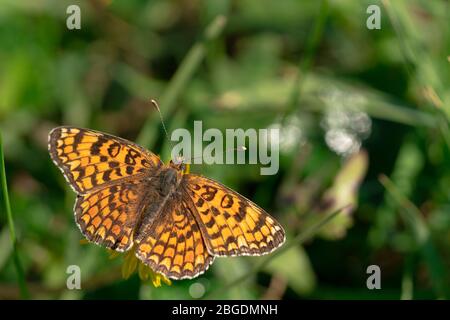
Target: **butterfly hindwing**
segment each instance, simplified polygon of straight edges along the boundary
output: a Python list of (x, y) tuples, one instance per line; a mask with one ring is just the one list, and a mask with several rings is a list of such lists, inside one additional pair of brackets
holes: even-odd
[(131, 142), (114, 136), (91, 130), (72, 127), (57, 127), (50, 132), (49, 137), (49, 150), (51, 157), (55, 163), (61, 170), (73, 189), (79, 194), (83, 194), (107, 184), (135, 175), (141, 174), (147, 170), (156, 168), (162, 164), (159, 158), (155, 155)]
[(133, 245), (133, 232), (138, 218), (139, 192), (140, 179), (121, 182), (92, 192), (84, 195), (79, 195), (75, 204), (75, 219), (82, 232), (88, 240), (103, 246), (119, 251), (126, 251)]
[(219, 256), (248, 255), (260, 255), (269, 253), (284, 243), (285, 239), (284, 230), (278, 222), (262, 209), (252, 202), (236, 192), (213, 180), (197, 175), (189, 174), (185, 176), (187, 180), (186, 189), (196, 209), (194, 213), (211, 254)]
[(188, 279), (193, 278), (206, 271), (215, 258), (208, 252), (199, 227), (189, 207), (182, 201), (165, 208), (161, 219), (155, 219), (148, 231), (146, 236), (137, 246), (136, 254), (138, 258), (151, 267), (155, 272), (159, 272), (172, 279)]

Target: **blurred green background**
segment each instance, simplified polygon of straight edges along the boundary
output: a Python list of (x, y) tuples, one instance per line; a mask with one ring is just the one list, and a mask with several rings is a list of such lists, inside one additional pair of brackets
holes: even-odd
[[(450, 54), (449, 1), (439, 0), (352, 1), (240, 0), (191, 1), (159, 0), (26, 1), (2, 0), (0, 4), (0, 128), (14, 229), (17, 239), (16, 251), (11, 244), (3, 191), (0, 221), (0, 299), (17, 299), (28, 295), (19, 291), (19, 279), (25, 279), (29, 297), (51, 299), (169, 299), (214, 298), (237, 299), (449, 299), (450, 275)], [(157, 98), (169, 130), (182, 127), (192, 129), (194, 120), (203, 120), (203, 128), (280, 128), (280, 171), (274, 176), (260, 176), (258, 165), (196, 165), (191, 170), (221, 181), (262, 206), (285, 226), (288, 241), (278, 255), (217, 259), (207, 273), (194, 280), (178, 281), (156, 288), (135, 275), (123, 280), (121, 273), (123, 258), (110, 259), (106, 250), (91, 244), (80, 244), (82, 236), (74, 221), (72, 208), (75, 196), (49, 158), (46, 137), (51, 128), (61, 125), (75, 125), (108, 132), (143, 144), (167, 160), (170, 152), (157, 113), (148, 101)], [(82, 268), (82, 290), (66, 289), (66, 267), (75, 264)], [(73, 3), (81, 7), (81, 30), (68, 30), (66, 8)], [(367, 290), (367, 266), (375, 264), (381, 268), (381, 290)], [(381, 30), (370, 30), (366, 27), (367, 9), (372, 3), (380, 6)], [(314, 225), (345, 206), (343, 210), (317, 230)], [(18, 254), (24, 277), (17, 276), (14, 252)]]

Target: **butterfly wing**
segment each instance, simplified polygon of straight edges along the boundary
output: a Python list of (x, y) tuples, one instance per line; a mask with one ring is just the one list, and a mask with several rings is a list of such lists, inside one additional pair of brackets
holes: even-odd
[(138, 218), (140, 194), (139, 196), (141, 180), (136, 179), (127, 181), (120, 182), (89, 193), (84, 195), (78, 195), (74, 208), (76, 221), (81, 231), (88, 240), (111, 249), (119, 251), (126, 251), (133, 245), (133, 232)]
[(206, 271), (214, 259), (208, 252), (197, 222), (194, 217), (191, 209), (184, 201), (180, 201), (172, 202), (165, 207), (161, 213), (160, 218), (154, 220), (145, 233), (147, 235), (137, 244), (136, 256), (155, 271), (173, 279), (191, 279)]
[(213, 180), (205, 177), (187, 173), (186, 178), (185, 188), (196, 210), (192, 210), (197, 220), (209, 251), (213, 255), (222, 256), (245, 255), (260, 255), (270, 253), (285, 242), (285, 234), (281, 225), (265, 211), (252, 202), (236, 192)]
[(128, 177), (139, 174), (162, 165), (159, 157), (135, 144), (129, 141), (114, 136), (91, 130), (73, 127), (57, 127), (50, 132), (49, 137), (49, 150), (51, 157), (54, 162), (60, 169), (71, 186), (79, 194), (83, 194)]

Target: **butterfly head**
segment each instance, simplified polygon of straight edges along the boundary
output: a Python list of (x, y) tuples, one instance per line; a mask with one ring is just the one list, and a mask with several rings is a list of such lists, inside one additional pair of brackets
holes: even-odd
[(184, 172), (186, 171), (186, 165), (184, 157), (180, 156), (176, 156), (174, 159), (170, 160), (170, 164), (169, 162), (170, 167), (171, 167), (179, 171)]

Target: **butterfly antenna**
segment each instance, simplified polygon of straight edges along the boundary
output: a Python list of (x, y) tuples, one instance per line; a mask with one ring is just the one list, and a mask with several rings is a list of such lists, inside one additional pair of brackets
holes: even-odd
[(172, 142), (169, 137), (168, 131), (167, 131), (163, 117), (158, 104), (155, 99), (151, 99), (151, 102), (157, 110), (159, 114), (160, 118), (166, 137), (170, 144), (172, 144)]
[(225, 150), (225, 154), (226, 153), (230, 151), (245, 151), (248, 149), (244, 146), (239, 146), (235, 148), (229, 148)]

